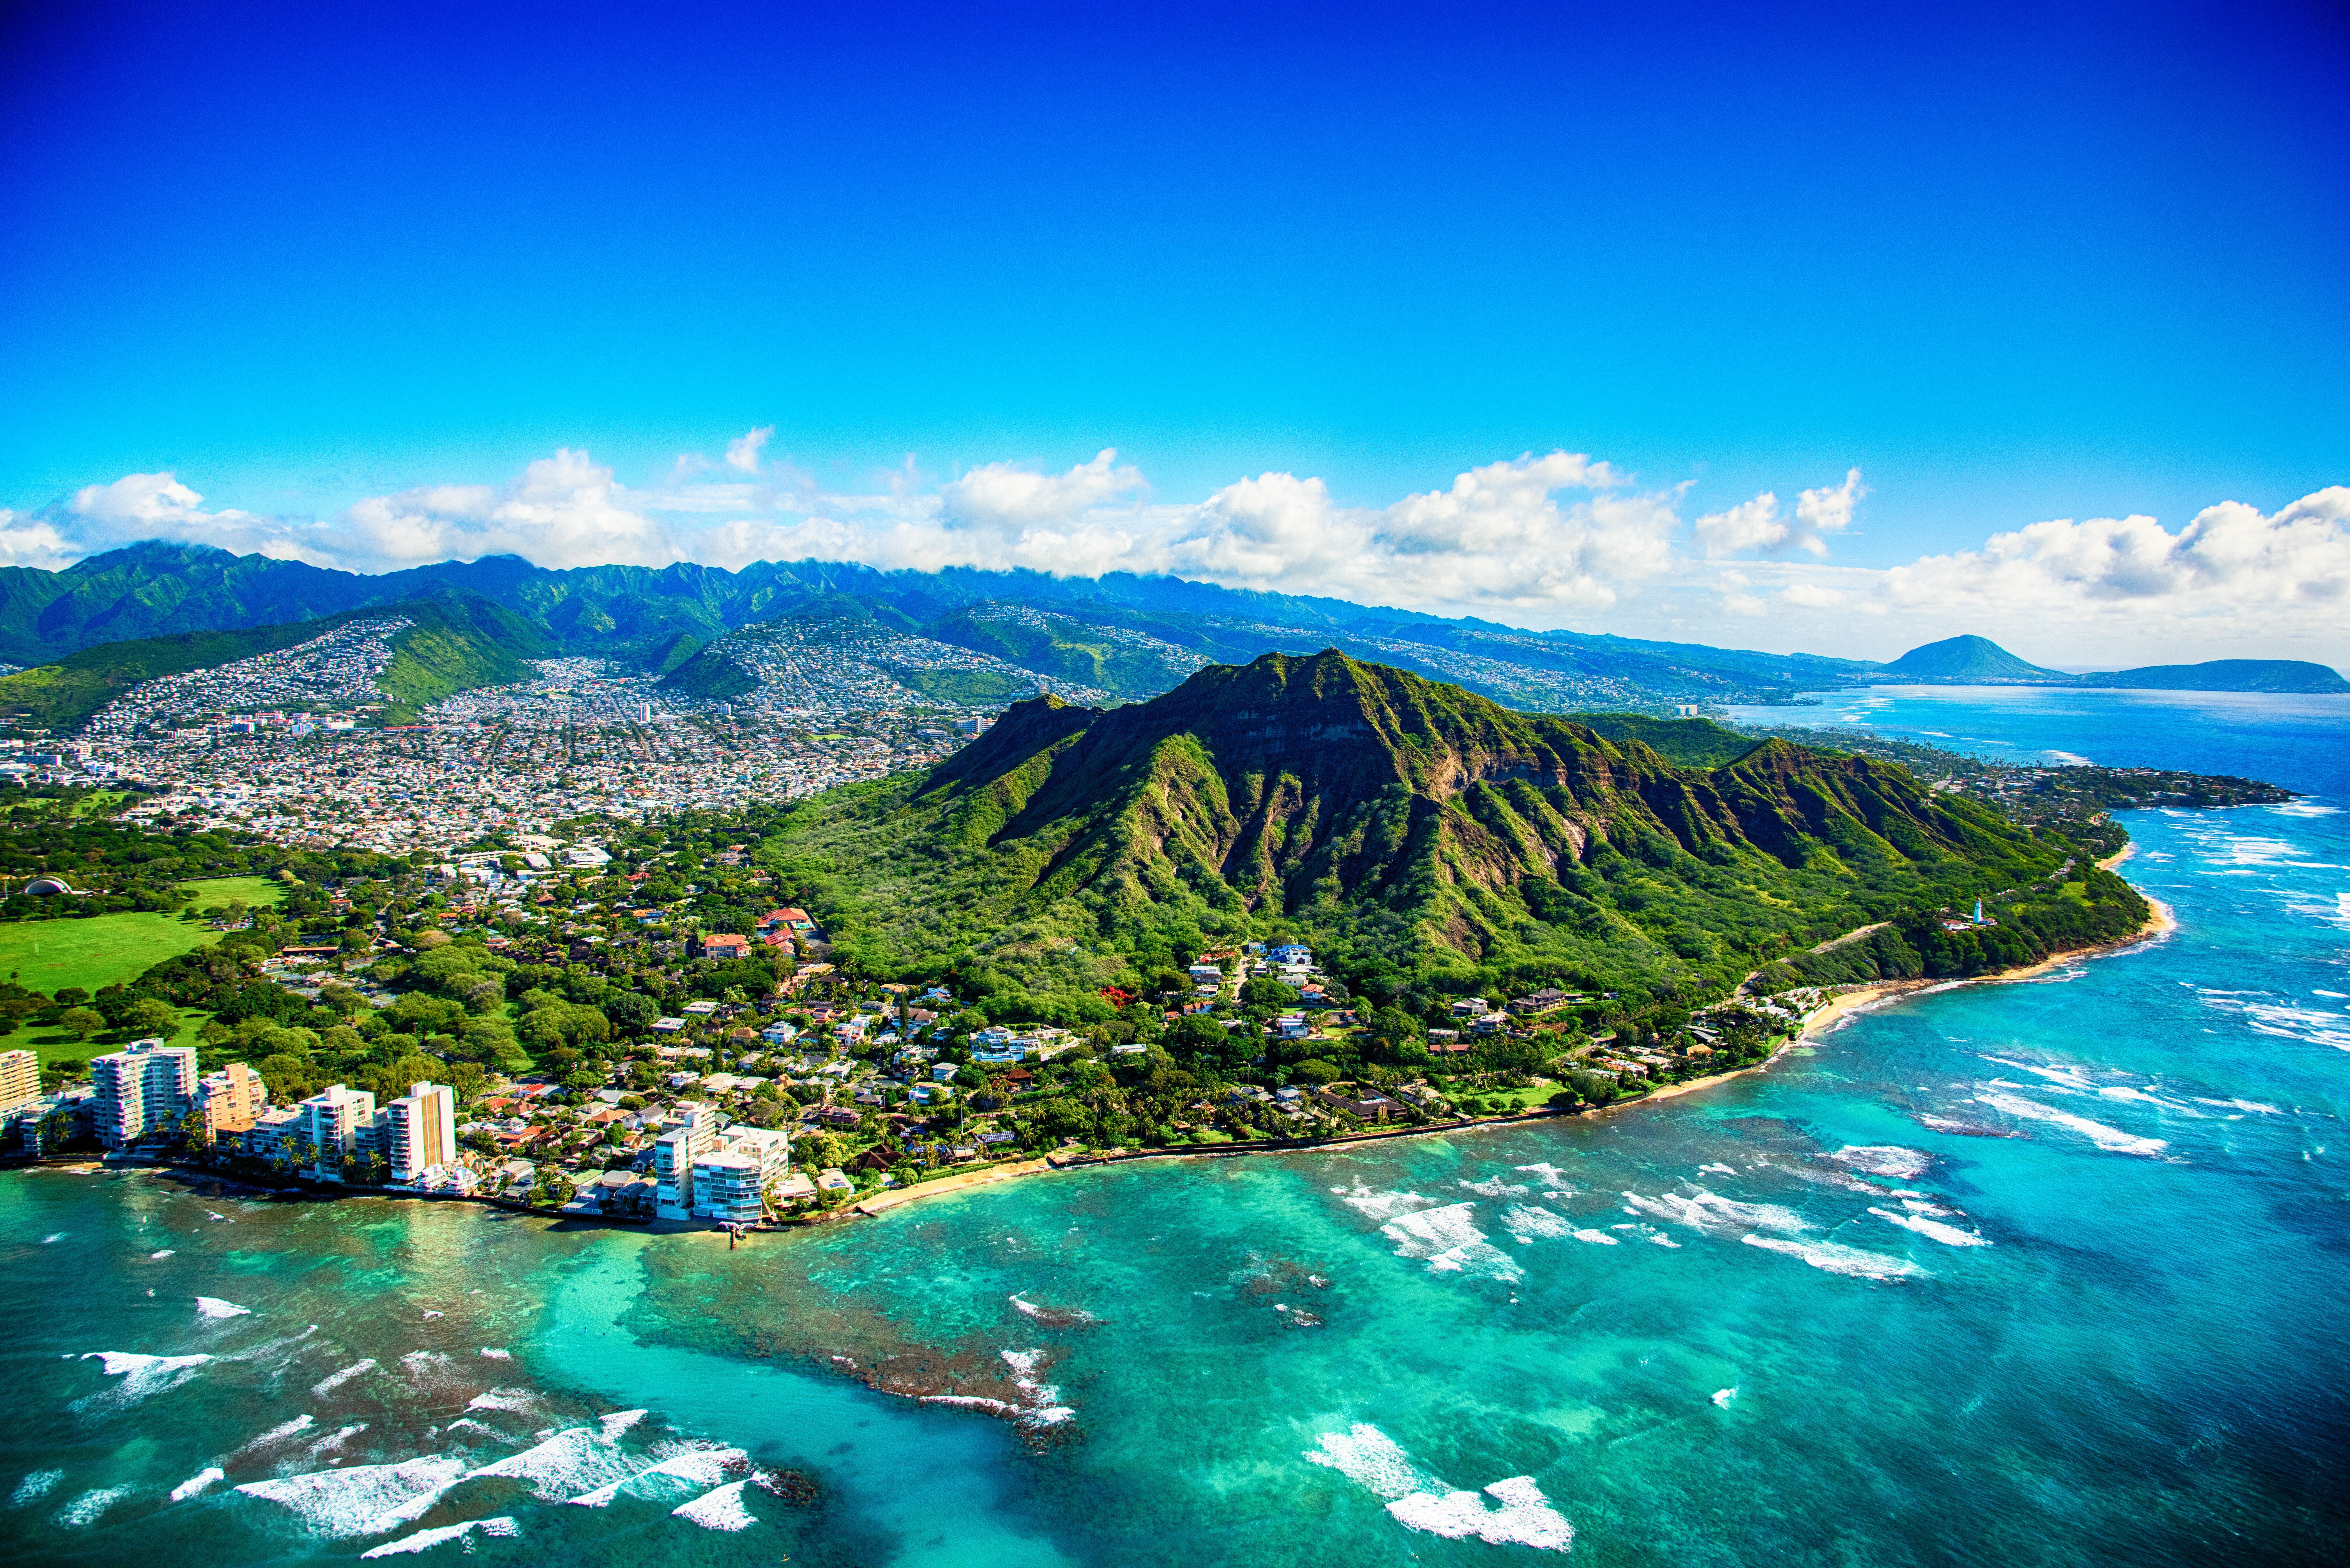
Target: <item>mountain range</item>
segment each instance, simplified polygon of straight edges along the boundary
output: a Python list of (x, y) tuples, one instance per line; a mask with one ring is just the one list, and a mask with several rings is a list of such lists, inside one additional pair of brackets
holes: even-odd
[[(1961, 637), (1912, 649), (1890, 664), (1560, 631), (1534, 632), (1482, 621), (1121, 573), (1091, 579), (960, 568), (889, 572), (837, 562), (755, 563), (738, 571), (691, 565), (545, 569), (511, 556), (444, 563), (373, 576), (192, 545), (146, 542), (88, 558), (60, 571), (0, 567), (0, 659), (35, 668), (0, 686), (0, 701), (46, 727), (76, 722), (140, 671), (163, 674), (305, 641), (356, 612), (420, 603), (487, 607), (459, 611), (443, 659), (460, 681), (515, 679), (516, 660), (555, 653), (603, 657), (669, 679), (678, 690), (711, 698), (736, 697), (759, 686), (777, 628), (855, 627), (843, 645), (899, 637), (896, 651), (850, 649), (918, 699), (951, 706), (986, 706), (1051, 690), (1090, 702), (1141, 699), (1169, 690), (1203, 662), (1245, 664), (1267, 650), (1319, 648), (1460, 685), (1512, 708), (1538, 711), (1794, 701), (1804, 691), (1835, 690), (1882, 680), (2293, 692), (2350, 691), (2330, 668), (2289, 660), (2230, 660), (2076, 676), (2031, 664), (1981, 637)], [(937, 670), (939, 649), (964, 649), (960, 670)]]
[(2046, 932), (2024, 913), (2004, 926), (2018, 951), (2093, 928), (2116, 934), (2145, 916), (2134, 895), (2063, 837), (2019, 826), (1981, 803), (1933, 792), (1900, 766), (1776, 741), (1746, 742), (1714, 725), (1665, 737), (1713, 765), (1677, 764), (1634, 732), (1601, 732), (1637, 715), (1576, 720), (1516, 712), (1473, 693), (1330, 650), (1203, 668), (1164, 696), (1109, 710), (1078, 708), (1047, 696), (1014, 704), (988, 732), (926, 773), (833, 792), (795, 805), (760, 853), (830, 929), (843, 961), (896, 972), (940, 967), (978, 986), (1083, 996), (1120, 978), (1128, 962), (1168, 962), (1248, 934), (1302, 936), (1357, 982), (1392, 990), (1432, 971), (1503, 986), (1551, 981), (1672, 1004), (1719, 992), (1747, 971), (1857, 928), (2009, 889), (2043, 888)]

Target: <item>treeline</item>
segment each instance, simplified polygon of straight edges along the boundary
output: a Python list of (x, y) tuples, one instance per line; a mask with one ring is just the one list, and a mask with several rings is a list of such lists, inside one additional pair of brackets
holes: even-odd
[(1758, 990), (1776, 990), (1802, 984), (1855, 984), (1878, 979), (1967, 978), (2034, 964), (2055, 953), (2122, 940), (2143, 928), (2151, 912), (2145, 899), (2119, 876), (2093, 866), (2079, 880), (2030, 896), (1987, 902), (1986, 911), (1997, 924), (1950, 930), (1950, 911), (1905, 912), (1886, 928), (1824, 952), (1804, 952), (1766, 968), (1758, 978)]

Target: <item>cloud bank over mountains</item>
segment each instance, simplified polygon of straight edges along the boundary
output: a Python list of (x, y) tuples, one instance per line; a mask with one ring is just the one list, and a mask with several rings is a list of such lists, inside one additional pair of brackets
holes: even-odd
[(2350, 637), (2350, 488), (2332, 486), (2269, 514), (2232, 500), (2210, 506), (2173, 533), (2151, 517), (2051, 520), (1990, 535), (1981, 546), (1884, 568), (1839, 566), (1831, 558), (1870, 494), (1860, 470), (1801, 492), (1791, 507), (1768, 490), (1723, 511), (1684, 519), (1687, 486), (1648, 487), (1601, 460), (1563, 451), (1492, 462), (1384, 506), (1341, 504), (1322, 479), (1274, 471), (1237, 480), (1194, 504), (1154, 499), (1143, 472), (1109, 449), (1061, 472), (996, 462), (932, 484), (909, 466), (867, 493), (830, 493), (788, 461), (766, 456), (774, 427), (758, 427), (730, 441), (718, 460), (688, 453), (654, 486), (631, 490), (582, 450), (560, 449), (502, 484), (430, 485), (363, 500), (330, 518), (213, 509), (171, 472), (135, 474), (79, 489), (33, 513), (0, 512), (0, 564), (53, 567), (140, 539), (170, 538), (368, 573), (508, 553), (550, 567), (827, 558), (887, 568), (1023, 567), (1066, 576), (1131, 571), (1504, 621), (1875, 657), (1961, 629), (2017, 638), (2044, 659), (2182, 659), (2263, 654), (2343, 662)]

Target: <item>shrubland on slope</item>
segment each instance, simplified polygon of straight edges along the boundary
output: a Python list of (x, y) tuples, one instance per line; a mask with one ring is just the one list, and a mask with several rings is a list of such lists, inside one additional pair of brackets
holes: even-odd
[[(1678, 766), (1636, 738), (1614, 742), (1574, 720), (1518, 713), (1461, 689), (1330, 652), (1208, 667), (1157, 700), (1103, 711), (1042, 699), (1016, 704), (984, 735), (930, 772), (830, 794), (795, 809), (761, 853), (830, 926), (845, 960), (904, 970), (953, 970), (1002, 992), (1073, 998), (1233, 939), (1289, 935), (1309, 940), (1360, 989), (1559, 983), (1686, 1005), (1773, 961), (1868, 923), (1898, 923), (1835, 961), (1898, 971), (1969, 972), (2128, 929), (2145, 916), (2137, 896), (2064, 837), (2015, 826), (1981, 804), (1937, 794), (1899, 766), (1770, 740), (1713, 768)], [(1941, 910), (2004, 896), (2010, 919), (1981, 933), (1943, 932)]]

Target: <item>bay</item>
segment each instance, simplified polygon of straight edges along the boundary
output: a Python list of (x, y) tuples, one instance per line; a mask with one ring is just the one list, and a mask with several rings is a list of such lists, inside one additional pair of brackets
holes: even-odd
[(266, 1201), (147, 1175), (44, 1173), (0, 1178), (8, 1423), (0, 1432), (0, 1557), (93, 1564), (165, 1547), (186, 1566), (348, 1559), (404, 1542), (423, 1557), (502, 1563), (1086, 1563), (1481, 1562), (1997, 1563), (2339, 1561), (2350, 1425), (2342, 1117), (2350, 1088), (2350, 706), (2334, 700), (1922, 688), (1870, 693), (1797, 716), (1992, 751), (2247, 773), (2311, 793), (2282, 807), (2132, 815), (2132, 879), (2178, 913), (2174, 935), (2015, 983), (1958, 987), (1867, 1012), (1756, 1075), (1614, 1115), (1275, 1158), (1155, 1161), (1018, 1181), (729, 1252), (723, 1238), (570, 1229), (452, 1204)]

